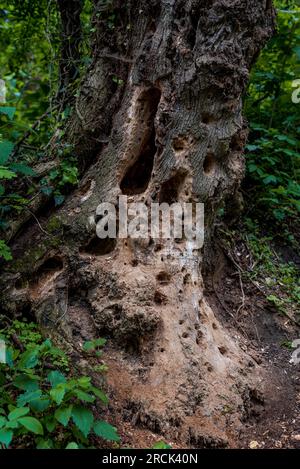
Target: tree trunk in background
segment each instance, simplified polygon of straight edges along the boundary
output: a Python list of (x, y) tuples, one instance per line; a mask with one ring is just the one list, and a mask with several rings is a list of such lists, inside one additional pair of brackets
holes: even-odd
[[(12, 313), (32, 311), (48, 335), (62, 336), (76, 350), (76, 344), (97, 336), (109, 337), (109, 344), (105, 359), (109, 366), (108, 380), (123, 416), (166, 436), (180, 435), (182, 441), (195, 446), (233, 444), (250, 395), (263, 389), (264, 372), (244, 351), (243, 338), (221, 324), (205, 299), (202, 276), (203, 265), (215, 254), (209, 250), (216, 212), (226, 198), (234, 197), (245, 170), (242, 153), (247, 133), (242, 115), (242, 96), (247, 84), (251, 65), (273, 30), (274, 11), (269, 0), (131, 0), (127, 1), (95, 2), (93, 53), (93, 62), (87, 73), (66, 131), (67, 136), (86, 171), (79, 188), (68, 199), (62, 208), (45, 220), (43, 227), (48, 236), (34, 223), (14, 243), (15, 256), (27, 249), (26, 254), (16, 260), (5, 274), (6, 290), (3, 296), (3, 307)], [(95, 232), (95, 209), (103, 201), (116, 203), (122, 193), (135, 202), (204, 202), (206, 210), (206, 238), (203, 253), (191, 252), (186, 242), (155, 240), (149, 243), (120, 239), (113, 243), (97, 238)], [(230, 406), (231, 413), (223, 412), (226, 405)]]
[(80, 17), (82, 10), (84, 0), (57, 0), (58, 9), (60, 14), (61, 22), (61, 55), (59, 65), (59, 78), (60, 80), (58, 94), (58, 100), (63, 107), (73, 99), (74, 91), (71, 87), (75, 80), (79, 78), (79, 69), (81, 57), (80, 54), (80, 44), (82, 39), (81, 22)]

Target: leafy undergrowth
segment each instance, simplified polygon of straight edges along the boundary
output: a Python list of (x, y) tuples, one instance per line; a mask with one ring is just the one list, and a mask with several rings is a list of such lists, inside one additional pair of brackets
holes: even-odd
[[(102, 447), (106, 441), (118, 443), (120, 439), (115, 428), (104, 420), (95, 419), (95, 410), (108, 405), (108, 399), (103, 390), (94, 386), (90, 377), (70, 372), (69, 359), (63, 351), (52, 344), (51, 339), (44, 340), (38, 330), (36, 324), (14, 321), (12, 325), (0, 331), (0, 362), (6, 361), (0, 364), (0, 443), (3, 448), (28, 448), (45, 449), (50, 448), (69, 449)], [(104, 338), (84, 343), (82, 354), (94, 353), (100, 355), (100, 348), (105, 342)]]
[(299, 150), (300, 146), (299, 138), (300, 106), (300, 50), (299, 46), (300, 34), (300, 9), (299, 2), (294, 0), (289, 1), (275, 0), (274, 3), (277, 8), (277, 31), (273, 38), (267, 43), (251, 73), (251, 78), (245, 103), (245, 113), (250, 123), (250, 133), (246, 152), (247, 174), (243, 186), (248, 216), (259, 220), (260, 224), (274, 234), (282, 230), (282, 223), (286, 224), (291, 232), (299, 216), (300, 208), (300, 188), (299, 184), (300, 168)]
[[(299, 268), (292, 260), (287, 262), (283, 260), (279, 250), (274, 241), (274, 237), (263, 234), (259, 225), (251, 220), (246, 218), (245, 223), (236, 230), (227, 231), (222, 231), (221, 235), (222, 243), (224, 250), (238, 269), (242, 280), (250, 282), (262, 293), (271, 306), (280, 313), (288, 317), (294, 322), (298, 322), (298, 316), (300, 312), (300, 287)], [(286, 246), (293, 251), (298, 249), (297, 243), (293, 239), (293, 244), (287, 244)]]

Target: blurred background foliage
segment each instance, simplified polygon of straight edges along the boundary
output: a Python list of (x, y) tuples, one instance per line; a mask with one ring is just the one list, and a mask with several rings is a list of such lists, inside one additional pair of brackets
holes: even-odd
[(246, 215), (268, 228), (273, 234), (286, 235), (292, 240), (299, 230), (300, 192), (299, 178), (300, 172), (299, 136), (300, 132), (300, 11), (299, 2), (293, 1), (276, 1), (277, 13), (277, 33), (269, 42), (261, 54), (252, 72), (247, 95), (245, 101), (245, 112), (250, 125), (250, 133), (246, 151), (247, 174), (243, 186), (243, 192), (246, 203)]

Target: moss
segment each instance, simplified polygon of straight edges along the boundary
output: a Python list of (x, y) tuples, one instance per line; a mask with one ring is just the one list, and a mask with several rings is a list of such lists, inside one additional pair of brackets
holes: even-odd
[(50, 238), (47, 238), (37, 245), (30, 248), (27, 251), (22, 257), (14, 260), (9, 264), (8, 270), (11, 272), (32, 272), (36, 269), (36, 265), (39, 260), (42, 259), (51, 248), (58, 248), (61, 244), (61, 236), (54, 236)]
[(46, 226), (46, 230), (50, 233), (56, 232), (57, 231), (62, 228), (62, 221), (59, 216), (54, 216), (50, 218)]

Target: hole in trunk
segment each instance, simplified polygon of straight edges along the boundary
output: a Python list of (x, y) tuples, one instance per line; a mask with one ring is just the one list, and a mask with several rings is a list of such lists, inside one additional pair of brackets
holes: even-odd
[(44, 281), (51, 277), (56, 273), (62, 271), (64, 266), (63, 263), (62, 259), (58, 257), (54, 257), (47, 259), (37, 270), (34, 276), (35, 280), (38, 282)]
[(230, 142), (229, 146), (231, 151), (234, 152), (240, 152), (243, 150), (244, 142), (239, 133), (233, 135)]
[(120, 184), (121, 189), (123, 194), (130, 195), (143, 193), (147, 188), (151, 177), (155, 155), (157, 150), (155, 140), (155, 130), (154, 121), (161, 95), (160, 89), (155, 88), (150, 88), (150, 89), (143, 91), (139, 99), (139, 104), (136, 117), (140, 119), (140, 124), (143, 128), (143, 133), (141, 136), (137, 137), (140, 142), (140, 148), (138, 153), (134, 159), (135, 161), (128, 169)]
[(81, 249), (80, 248), (80, 253), (85, 254), (87, 254), (99, 256), (105, 255), (110, 253), (115, 249), (117, 242), (118, 241), (114, 238), (108, 238), (101, 239), (96, 236), (96, 237), (92, 238), (86, 246)]
[(209, 152), (206, 156), (203, 165), (204, 173), (209, 176), (213, 174), (215, 170), (216, 166), (216, 160), (214, 154), (211, 152)]
[(215, 119), (214, 118), (211, 114), (207, 113), (203, 113), (202, 118), (202, 123), (206, 124), (207, 125), (213, 122), (214, 122)]
[(173, 147), (176, 153), (177, 152), (184, 151), (187, 147), (187, 145), (188, 143), (186, 138), (182, 136), (181, 136), (174, 138), (173, 143)]
[(154, 296), (154, 301), (156, 304), (160, 304), (160, 305), (168, 303), (167, 302), (167, 296), (161, 292), (157, 290), (156, 289)]
[(178, 201), (178, 197), (184, 182), (186, 176), (186, 172), (181, 170), (167, 181), (163, 183), (161, 189), (159, 197), (159, 202), (162, 203), (166, 203), (171, 204)]
[(170, 281), (171, 277), (167, 272), (161, 271), (156, 277), (157, 281), (161, 284), (168, 284)]

